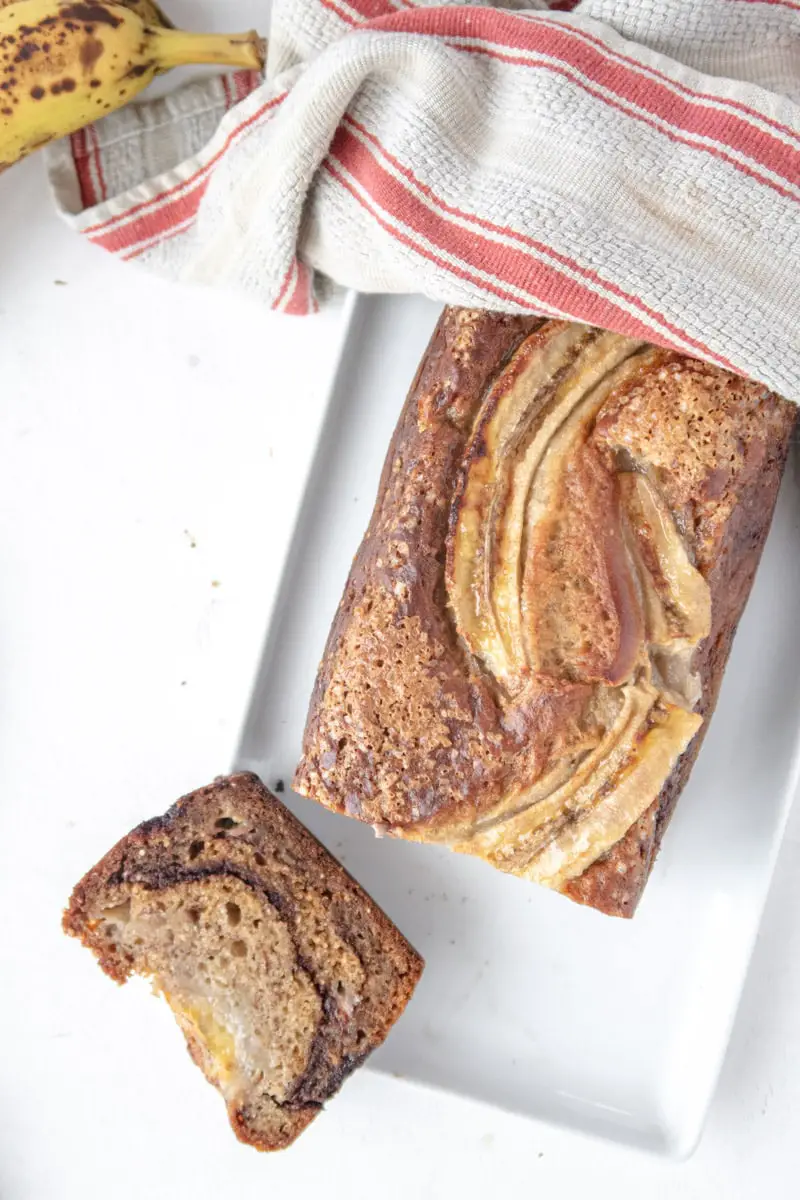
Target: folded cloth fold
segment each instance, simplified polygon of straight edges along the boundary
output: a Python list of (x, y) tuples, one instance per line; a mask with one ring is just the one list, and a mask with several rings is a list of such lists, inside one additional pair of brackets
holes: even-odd
[(72, 227), (108, 251), (174, 278), (246, 290), (283, 312), (307, 313), (316, 309), (315, 275), (366, 292), (419, 293), (451, 304), (565, 317), (678, 349), (755, 378), (792, 399), (800, 396), (800, 6), (799, 0), (584, 0), (580, 3), (433, 4), (426, 0), (274, 0), (267, 80), (250, 73), (207, 79), (114, 114), (46, 151), (56, 201)]

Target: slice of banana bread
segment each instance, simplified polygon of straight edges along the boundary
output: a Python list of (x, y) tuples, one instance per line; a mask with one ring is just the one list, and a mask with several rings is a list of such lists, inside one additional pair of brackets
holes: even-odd
[(133, 973), (147, 976), (169, 1003), (185, 1035), (192, 1058), (225, 1098), (232, 1127), (239, 1139), (263, 1150), (281, 1149), (293, 1141), (347, 1077), (382, 1042), (405, 1007), (422, 972), (422, 960), (370, 897), (253, 774), (241, 773), (218, 781), (181, 799), (165, 815), (146, 822), (122, 839), (77, 885), (64, 916), (64, 929), (93, 951), (105, 972), (121, 984)]

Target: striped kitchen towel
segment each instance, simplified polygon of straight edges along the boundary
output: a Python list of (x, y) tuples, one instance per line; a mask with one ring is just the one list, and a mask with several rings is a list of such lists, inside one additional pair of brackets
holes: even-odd
[(415, 292), (452, 304), (566, 317), (688, 352), (755, 378), (790, 397), (800, 398), (800, 6), (799, 0), (584, 0), (580, 3), (508, 0), (503, 5), (417, 0), (274, 0), (267, 81), (248, 73), (197, 82), (165, 98), (120, 111), (49, 151), (49, 168), (58, 203), (71, 225), (100, 247), (175, 278), (249, 290), (283, 312), (306, 313), (315, 309), (315, 275), (366, 292)]

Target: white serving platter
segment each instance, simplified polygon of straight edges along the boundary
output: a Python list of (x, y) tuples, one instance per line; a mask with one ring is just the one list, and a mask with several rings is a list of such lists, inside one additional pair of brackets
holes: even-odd
[(375, 838), (371, 829), (290, 794), (316, 668), (353, 558), (370, 515), (389, 438), (439, 311), (433, 303), (411, 298), (363, 298), (351, 303), (350, 327), (296, 523), (296, 531), (275, 600), (236, 765), (257, 771), (271, 787), (285, 785), (284, 799), (376, 898), (428, 961), (417, 995), (371, 1067), (495, 1106), (672, 1157), (687, 1157), (696, 1146), (724, 1056), (800, 767), (800, 648), (795, 615), (800, 583), (800, 479), (792, 456), (752, 597), (735, 643), (714, 721), (689, 786), (684, 792), (638, 914), (632, 922), (610, 919), (480, 863), (442, 850)]

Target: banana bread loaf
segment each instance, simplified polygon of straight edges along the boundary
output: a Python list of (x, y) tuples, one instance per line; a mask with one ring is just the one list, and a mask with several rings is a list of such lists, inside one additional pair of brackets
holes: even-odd
[(104, 971), (121, 984), (134, 972), (148, 977), (169, 1003), (185, 1035), (192, 1058), (225, 1098), (233, 1131), (243, 1141), (265, 1151), (290, 1145), (351, 1072), (382, 1042), (405, 1007), (421, 974), (422, 960), (365, 892), (253, 774), (238, 774), (182, 798), (165, 816), (146, 822), (123, 839), (77, 884), (64, 918), (64, 928), (95, 953)]
[(372, 520), (353, 566), (318, 675), (294, 786), (300, 793), (395, 836), (447, 844), (611, 914), (631, 917), (714, 707), (729, 649), (767, 536), (795, 416), (794, 407), (758, 384), (702, 362), (585, 326), (449, 308), (438, 323), (390, 447)]

